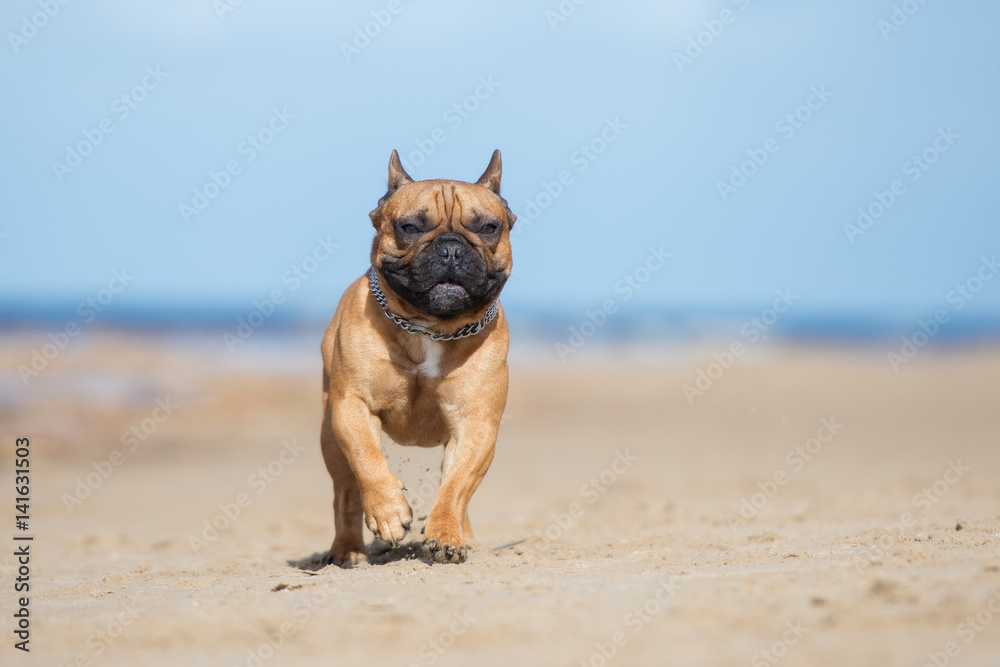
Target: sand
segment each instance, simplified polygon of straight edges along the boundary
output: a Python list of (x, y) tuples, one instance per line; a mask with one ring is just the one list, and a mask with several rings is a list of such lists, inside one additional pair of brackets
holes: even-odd
[[(370, 565), (352, 571), (320, 566), (317, 558), (332, 540), (331, 485), (321, 461), (318, 335), (273, 342), (260, 337), (230, 356), (217, 336), (166, 337), (93, 330), (61, 354), (26, 388), (13, 376), (0, 383), (0, 476), (9, 524), (3, 532), (3, 665), (639, 665), (999, 665), (1000, 640), (1000, 348), (926, 350), (896, 373), (887, 366), (884, 347), (844, 348), (827, 345), (761, 347), (740, 360), (690, 403), (681, 391), (725, 344), (642, 350), (585, 349), (563, 365), (549, 346), (513, 351), (510, 398), (493, 465), (470, 507), (478, 542), (465, 565), (427, 565), (409, 544), (394, 552), (373, 544)], [(30, 654), (14, 650), (13, 439), (23, 434), (32, 438)], [(404, 480), (416, 515), (424, 517), (432, 497), (441, 450), (415, 450), (384, 443), (392, 467)], [(0, 358), (12, 369), (45, 340), (44, 332), (25, 332), (0, 338)]]

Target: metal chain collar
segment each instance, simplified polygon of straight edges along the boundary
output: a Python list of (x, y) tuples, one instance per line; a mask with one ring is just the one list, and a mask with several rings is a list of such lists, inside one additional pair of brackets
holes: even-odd
[(451, 334), (443, 334), (427, 327), (422, 326), (389, 311), (385, 295), (381, 289), (375, 268), (371, 267), (369, 274), (369, 283), (372, 294), (383, 310), (386, 317), (394, 322), (408, 333), (421, 335), (436, 341), (443, 341), (459, 339), (475, 335), (494, 319), (498, 311), (499, 300), (494, 301), (482, 319), (476, 322), (468, 324)]

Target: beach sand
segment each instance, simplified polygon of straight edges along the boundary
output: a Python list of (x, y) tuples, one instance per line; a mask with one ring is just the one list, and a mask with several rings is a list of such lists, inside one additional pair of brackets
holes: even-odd
[[(73, 344), (25, 387), (15, 377), (0, 385), (1, 480), (9, 524), (2, 532), (3, 665), (594, 665), (926, 665), (997, 666), (1000, 658), (1000, 348), (926, 350), (894, 373), (882, 347), (764, 346), (739, 359), (690, 403), (682, 391), (726, 344), (658, 349), (585, 348), (563, 365), (549, 346), (513, 351), (510, 399), (491, 468), (469, 509), (478, 543), (463, 566), (430, 566), (415, 557), (414, 541), (393, 553), (373, 546), (370, 565), (349, 571), (317, 564), (333, 537), (332, 488), (319, 452), (320, 368), (317, 334), (277, 343), (254, 339), (230, 355), (218, 336), (150, 336), (97, 330)], [(17, 436), (31, 437), (31, 653), (14, 650), (13, 453)], [(442, 453), (384, 444), (391, 466), (404, 480), (417, 517), (427, 514)], [(9, 370), (45, 341), (44, 331), (4, 335), (0, 355)]]

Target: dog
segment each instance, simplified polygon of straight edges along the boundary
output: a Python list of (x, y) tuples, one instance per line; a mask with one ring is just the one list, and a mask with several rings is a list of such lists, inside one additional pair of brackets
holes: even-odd
[(422, 557), (434, 563), (464, 563), (473, 537), (467, 506), (493, 460), (496, 437), (508, 394), (508, 326), (498, 298), (512, 270), (510, 234), (516, 218), (500, 194), (501, 155), (498, 149), (476, 183), (448, 180), (414, 181), (405, 171), (395, 150), (389, 160), (387, 192), (369, 215), (375, 230), (369, 271), (346, 288), (322, 341), (324, 413), (321, 432), (322, 453), (334, 487), (335, 536), (326, 562), (350, 568), (366, 560), (363, 525), (381, 540), (397, 547), (411, 528), (412, 512), (404, 496), (401, 482), (390, 470), (380, 448), (382, 431), (400, 445), (427, 447), (444, 446), (441, 483), (423, 531)]

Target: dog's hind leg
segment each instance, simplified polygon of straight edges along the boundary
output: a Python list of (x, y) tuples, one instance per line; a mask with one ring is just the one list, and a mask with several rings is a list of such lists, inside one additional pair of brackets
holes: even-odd
[(333, 433), (330, 405), (324, 400), (324, 416), (321, 431), (321, 444), (324, 461), (333, 481), (334, 491), (333, 505), (335, 524), (335, 538), (330, 549), (329, 561), (341, 567), (353, 567), (366, 559), (363, 531), (363, 510), (359, 486), (356, 478)]

